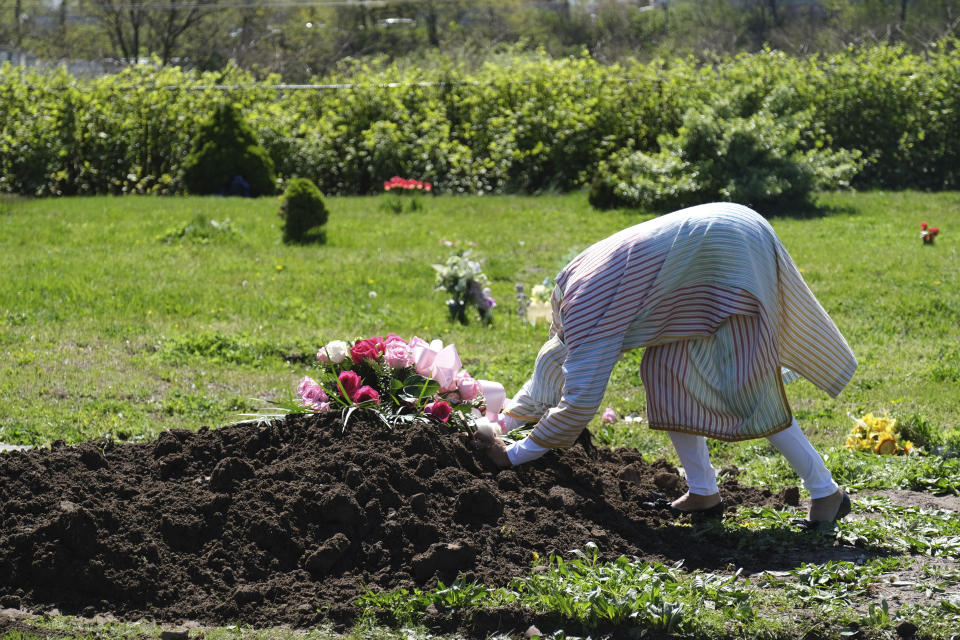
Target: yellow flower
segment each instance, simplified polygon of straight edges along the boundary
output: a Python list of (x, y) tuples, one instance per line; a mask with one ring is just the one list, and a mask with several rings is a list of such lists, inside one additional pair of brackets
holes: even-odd
[(859, 418), (849, 416), (854, 420), (855, 424), (845, 440), (845, 447), (851, 450), (869, 451), (878, 454), (895, 454), (907, 452), (914, 446), (910, 443), (899, 444), (896, 432), (896, 420), (888, 415), (876, 416), (871, 412)]
[(895, 438), (888, 434), (883, 434), (878, 441), (874, 448), (875, 453), (880, 454), (891, 455), (897, 453), (898, 447)]

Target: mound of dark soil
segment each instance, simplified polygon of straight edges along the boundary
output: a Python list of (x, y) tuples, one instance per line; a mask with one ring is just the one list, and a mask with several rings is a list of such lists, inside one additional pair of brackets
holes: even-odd
[[(704, 567), (750, 564), (759, 552), (744, 549), (744, 541), (726, 539), (720, 527), (693, 525), (649, 504), (659, 494), (672, 498), (683, 492), (683, 480), (669, 463), (646, 464), (635, 450), (601, 450), (589, 458), (581, 447), (551, 453), (536, 462), (509, 470), (498, 470), (442, 426), (427, 425), (389, 434), (375, 421), (356, 416), (345, 436), (338, 416), (294, 416), (268, 425), (238, 425), (212, 430), (166, 432), (153, 444), (88, 443), (0, 455), (0, 607), (47, 609), (89, 615), (106, 611), (128, 618), (193, 619), (210, 624), (241, 621), (261, 625), (308, 625), (325, 616), (347, 622), (358, 612), (352, 601), (367, 589), (381, 590), (451, 581), (459, 573), (488, 584), (500, 584), (528, 572), (534, 551), (543, 556), (597, 543), (604, 558), (627, 555)], [(781, 505), (785, 496), (743, 487), (728, 477), (721, 489), (728, 504)]]

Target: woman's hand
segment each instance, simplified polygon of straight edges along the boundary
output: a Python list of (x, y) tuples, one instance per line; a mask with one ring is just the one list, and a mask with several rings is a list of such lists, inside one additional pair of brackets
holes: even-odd
[(501, 439), (497, 439), (494, 443), (487, 448), (487, 455), (491, 461), (499, 467), (508, 467), (512, 466), (506, 450), (506, 446)]
[(480, 449), (485, 449), (490, 460), (500, 467), (508, 467), (512, 466), (506, 451), (506, 446), (502, 440), (496, 435), (499, 431), (499, 426), (492, 424), (481, 418), (478, 422), (477, 429), (473, 437), (476, 447)]

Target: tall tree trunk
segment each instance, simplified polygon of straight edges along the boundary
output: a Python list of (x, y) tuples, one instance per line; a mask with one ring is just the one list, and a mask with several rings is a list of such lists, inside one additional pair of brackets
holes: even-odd
[(429, 45), (433, 47), (439, 47), (439, 40), (437, 24), (438, 21), (436, 8), (433, 2), (427, 3), (426, 25)]
[(905, 24), (907, 15), (908, 0), (901, 0), (900, 24), (901, 28)]
[(136, 64), (139, 58), (140, 46), (140, 24), (139, 17), (132, 5), (128, 12), (132, 29), (130, 36), (130, 54), (128, 57), (128, 64)]
[(22, 15), (22, 0), (16, 0), (14, 7), (14, 17), (15, 39), (15, 47), (19, 53), (22, 48), (23, 33), (21, 17)]

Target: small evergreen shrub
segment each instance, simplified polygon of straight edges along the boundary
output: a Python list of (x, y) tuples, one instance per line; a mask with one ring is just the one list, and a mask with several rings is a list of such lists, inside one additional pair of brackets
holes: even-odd
[(283, 200), (279, 214), (284, 221), (283, 237), (285, 242), (303, 242), (319, 240), (323, 241), (323, 233), (320, 229), (328, 220), (329, 213), (324, 203), (322, 194), (311, 180), (304, 178), (293, 178), (288, 183), (284, 193)]
[(275, 181), (273, 163), (267, 151), (259, 145), (251, 127), (245, 122), (238, 108), (230, 103), (223, 103), (218, 106), (211, 119), (200, 127), (194, 140), (192, 150), (183, 163), (183, 181), (189, 192), (197, 194), (215, 194), (257, 196), (275, 193)]
[(658, 138), (660, 149), (656, 154), (626, 149), (601, 163), (591, 188), (590, 201), (595, 207), (627, 206), (658, 210), (675, 209), (715, 200), (738, 202), (763, 211), (776, 211), (807, 205), (816, 189), (847, 187), (861, 165), (859, 151), (803, 149), (801, 133), (809, 124), (804, 114), (776, 116), (765, 110), (746, 117), (722, 115), (708, 106), (688, 110), (676, 135), (663, 135)]

